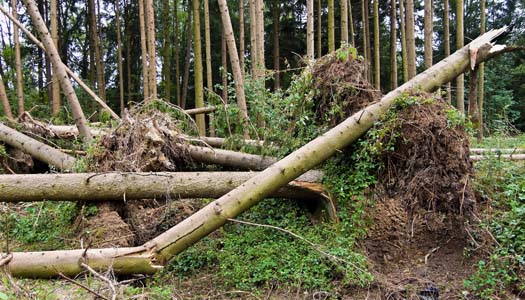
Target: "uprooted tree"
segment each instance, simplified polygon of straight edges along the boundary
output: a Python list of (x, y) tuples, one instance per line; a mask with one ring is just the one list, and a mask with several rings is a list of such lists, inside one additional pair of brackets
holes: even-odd
[[(307, 171), (313, 168), (353, 142), (368, 130), (379, 117), (388, 110), (402, 93), (413, 91), (431, 91), (461, 74), (470, 67), (506, 51), (506, 47), (493, 45), (492, 41), (505, 32), (506, 28), (491, 31), (477, 38), (470, 44), (385, 96), (380, 101), (357, 112), (341, 123), (253, 177), (228, 193), (162, 234), (138, 247), (103, 249), (86, 249), (55, 251), (11, 253), (5, 260), (7, 269), (15, 276), (26, 277), (51, 277), (60, 274), (72, 276), (82, 272), (82, 262), (96, 269), (106, 269), (110, 267), (118, 274), (153, 273), (161, 269), (166, 262), (233, 218)], [(472, 64), (470, 51), (474, 49), (479, 50)]]

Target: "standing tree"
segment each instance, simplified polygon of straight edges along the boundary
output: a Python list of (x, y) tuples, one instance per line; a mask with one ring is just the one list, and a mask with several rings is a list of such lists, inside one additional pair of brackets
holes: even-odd
[(372, 82), (373, 79), (372, 74), (372, 70), (371, 63), (372, 59), (371, 48), (370, 38), (371, 34), (370, 35), (369, 13), (369, 1), (371, 0), (364, 0), (363, 3), (363, 18), (364, 28), (365, 34), (364, 39), (366, 47), (363, 49), (366, 49), (366, 53), (365, 58), (367, 65), (367, 77), (369, 82)]
[(349, 27), (350, 33), (349, 31), (350, 38), (350, 42), (353, 47), (355, 47), (355, 39), (354, 34), (355, 36), (353, 21), (352, 9), (351, 0), (348, 0), (348, 9), (349, 23)]
[(256, 51), (258, 52), (257, 56), (258, 60), (257, 64), (259, 69), (258, 72), (258, 78), (265, 78), (265, 46), (264, 39), (265, 35), (264, 20), (264, 4), (262, 0), (256, 0), (256, 29), (257, 43), (257, 47)]
[[(140, 39), (141, 45), (141, 58), (142, 68), (143, 80), (144, 98), (148, 100), (150, 96), (149, 81), (148, 54), (147, 48), (146, 33), (145, 17), (144, 6), (144, 0), (138, 0), (139, 14)], [(91, 1), (93, 0), (88, 0)]]
[[(450, 17), (449, 8), (449, 0), (444, 0), (444, 14), (443, 18), (444, 22), (444, 47), (445, 57), (451, 56), (450, 55), (450, 26), (449, 15)], [(449, 81), (446, 85), (446, 93), (447, 103), (451, 104), (451, 97), (452, 99), (451, 90), (451, 84)]]
[(166, 101), (171, 102), (171, 60), (172, 54), (171, 47), (172, 43), (171, 38), (171, 19), (170, 1), (163, 1), (163, 21), (164, 25), (163, 32), (163, 66), (162, 71), (165, 88), (165, 93), (164, 91)]
[[(58, 49), (58, 25), (57, 2), (58, 0), (50, 0), (50, 17), (51, 35), (55, 48)], [(60, 84), (57, 75), (53, 69), (52, 84), (52, 112), (53, 116), (57, 116), (60, 111)]]
[[(18, 115), (22, 115), (24, 112), (24, 95), (23, 86), (22, 67), (20, 49), (19, 30), (16, 24), (13, 28), (13, 35), (15, 50), (15, 57), (16, 79), (16, 85), (18, 104)], [(12, 0), (12, 13), (14, 18), (18, 20), (17, 5), (17, 0)]]
[(204, 0), (205, 34), (205, 45), (206, 67), (206, 79), (208, 92), (212, 92), (213, 90), (212, 72), (211, 49), (210, 25), (209, 0)]
[(82, 136), (86, 142), (91, 140), (91, 134), (89, 129), (87, 126), (87, 122), (72, 85), (67, 74), (65, 66), (62, 62), (49, 32), (39, 12), (34, 0), (23, 0), (28, 12), (30, 15), (34, 25), (38, 32), (41, 40), (45, 47), (52, 64), (54, 72), (57, 76), (68, 101), (76, 125), (79, 131), (80, 136)]
[(115, 14), (116, 22), (117, 44), (118, 67), (119, 85), (119, 95), (121, 116), (123, 116), (125, 107), (124, 96), (124, 76), (122, 58), (122, 46), (121, 39), (120, 16), (119, 7), (120, 5), (119, 0), (115, 0)]
[(188, 91), (189, 73), (191, 57), (192, 49), (192, 36), (193, 38), (192, 29), (192, 10), (189, 4), (189, 0), (188, 1), (187, 14), (188, 16), (186, 24), (186, 46), (185, 61), (183, 77), (182, 82), (183, 80), (182, 87), (181, 100), (180, 104), (181, 108), (185, 109), (186, 105), (186, 100)]
[(406, 34), (406, 27), (405, 16), (406, 16), (404, 8), (405, 7), (404, 2), (406, 0), (400, 0), (399, 3), (400, 19), (401, 41), (401, 46), (402, 62), (403, 78), (403, 82), (409, 81), (408, 80), (408, 62), (407, 55)]
[(380, 44), (379, 21), (379, 5), (378, 0), (374, 0), (373, 8), (374, 30), (374, 73), (375, 77), (374, 81), (376, 89), (381, 90), (380, 79)]
[(328, 0), (328, 51), (331, 52), (335, 51), (335, 31), (334, 14), (335, 16), (334, 7), (334, 0)]
[(4, 83), (2, 78), (0, 74), (0, 99), (2, 103), (5, 115), (9, 121), (14, 121), (13, 115), (11, 110), (10, 105), (8, 100)]
[(390, 89), (392, 90), (396, 89), (398, 85), (397, 78), (398, 75), (397, 70), (397, 32), (396, 28), (397, 18), (397, 13), (396, 0), (390, 0), (391, 4), (390, 25), (391, 29), (390, 36), (390, 52), (391, 74)]
[(311, 61), (314, 57), (314, 0), (307, 0), (307, 54), (307, 58)]
[[(464, 46), (464, 38), (463, 17), (464, 13), (463, 8), (463, 0), (457, 0), (456, 3), (456, 44), (458, 50)], [(465, 114), (464, 99), (464, 75), (460, 74), (456, 80), (456, 85), (457, 95), (456, 93), (457, 108), (461, 113)]]
[(406, 34), (407, 54), (407, 58), (408, 80), (412, 79), (416, 74), (416, 60), (415, 39), (415, 35), (414, 12), (414, 0), (406, 0)]
[(249, 138), (249, 134), (248, 125), (249, 120), (244, 90), (244, 86), (242, 74), (238, 57), (238, 53), (236, 45), (228, 7), (226, 0), (218, 0), (220, 9), (223, 26), (226, 38), (230, 61), (232, 68), (235, 88), (238, 107), (239, 107), (242, 117), (244, 120), (244, 136), (247, 140)]
[(425, 0), (424, 3), (424, 53), (425, 69), (431, 68), (433, 61), (432, 63), (433, 55), (433, 0)]
[(181, 106), (181, 96), (180, 71), (179, 52), (180, 54), (179, 47), (179, 38), (178, 15), (178, 1), (176, 0), (174, 2), (174, 41), (175, 47), (171, 47), (174, 51), (175, 70), (175, 74), (176, 80), (175, 79), (176, 89), (176, 102), (178, 106)]
[(349, 40), (348, 31), (348, 1), (346, 0), (341, 0), (340, 4), (341, 6), (341, 45), (347, 44)]
[(280, 77), (280, 42), (279, 38), (280, 34), (279, 35), (280, 27), (280, 5), (279, 0), (274, 0), (272, 3), (273, 27), (273, 56), (274, 62), (273, 60), (274, 76), (274, 90), (277, 90), (281, 88)]
[(256, 80), (258, 77), (258, 67), (257, 65), (259, 61), (258, 58), (258, 44), (257, 33), (256, 0), (249, 0), (249, 4), (250, 26), (250, 49), (251, 57), (252, 77)]
[(244, 0), (239, 0), (239, 60), (242, 73), (242, 74), (244, 78), (245, 66), (245, 39), (244, 8)]
[(322, 55), (322, 9), (321, 0), (317, 0), (317, 57), (321, 57)]
[[(193, 25), (194, 47), (194, 81), (195, 103), (195, 107), (198, 108), (204, 107), (203, 79), (202, 57), (201, 44), (200, 23), (199, 0), (192, 0), (193, 8), (193, 19), (194, 27)], [(196, 114), (196, 121), (200, 136), (205, 136), (206, 134), (205, 119), (203, 114)]]
[[(478, 94), (478, 133), (477, 138), (480, 143), (483, 138), (483, 116), (484, 94), (484, 77), (485, 72), (484, 63), (480, 63), (479, 68), (479, 77), (478, 87), (479, 91)], [(480, 34), (483, 35), (486, 31), (486, 0), (480, 0), (480, 10), (481, 8), (480, 17), (480, 23), (481, 27), (480, 30)]]
[(157, 82), (156, 75), (157, 77), (156, 66), (156, 57), (155, 34), (155, 25), (154, 4), (153, 0), (145, 0), (146, 7), (145, 8), (147, 23), (147, 43), (148, 47), (149, 67), (149, 71), (150, 98), (154, 99), (157, 98)]

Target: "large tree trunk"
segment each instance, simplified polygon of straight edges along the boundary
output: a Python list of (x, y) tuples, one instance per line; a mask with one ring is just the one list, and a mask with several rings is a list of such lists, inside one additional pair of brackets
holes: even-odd
[[(13, 275), (21, 277), (48, 277), (55, 276), (62, 272), (69, 276), (75, 275), (82, 271), (79, 262), (83, 262), (100, 271), (111, 267), (116, 274), (152, 273), (158, 270), (175, 256), (223, 225), (229, 220), (239, 215), (302, 174), (318, 165), (355, 141), (371, 127), (395, 102), (398, 97), (417, 88), (422, 91), (431, 91), (465, 71), (470, 65), (469, 47), (464, 47), (400, 87), (386, 95), (379, 101), (354, 114), (340, 124), (310, 142), (207, 206), (152, 240), (139, 247), (119, 249), (81, 249), (77, 250), (21, 253), (12, 253), (6, 267)], [(492, 31), (473, 41), (473, 47), (480, 48), (476, 64), (502, 52), (491, 52), (491, 42), (507, 29)]]
[[(451, 56), (450, 55), (450, 22), (449, 18), (450, 14), (449, 9), (449, 0), (444, 0), (444, 14), (443, 18), (444, 22), (444, 45), (445, 57)], [(447, 83), (446, 84), (446, 94), (447, 104), (451, 104), (452, 95), (451, 92), (451, 83), (449, 82)]]
[(149, 73), (148, 60), (147, 37), (145, 17), (145, 11), (144, 0), (138, 0), (139, 14), (139, 28), (140, 32), (141, 54), (142, 69), (143, 81), (144, 99), (150, 99), (150, 84), (149, 80), (150, 78)]
[(211, 48), (210, 25), (209, 0), (204, 0), (205, 34), (205, 45), (206, 67), (206, 78), (207, 88), (209, 93), (213, 92), (212, 69)]
[(405, 5), (404, 4), (405, 0), (400, 0), (399, 2), (400, 20), (401, 40), (401, 44), (402, 64), (403, 78), (403, 82), (407, 82), (409, 80), (408, 77), (408, 60), (407, 55), (406, 34), (406, 25), (405, 18), (406, 14), (404, 9)]
[(390, 57), (391, 71), (390, 90), (393, 90), (397, 88), (398, 84), (397, 57), (397, 32), (396, 28), (397, 22), (397, 13), (396, 0), (390, 0), (391, 4), (390, 25), (391, 29), (390, 36)]
[(218, 0), (221, 13), (223, 27), (226, 37), (231, 65), (233, 74), (235, 90), (237, 99), (237, 104), (241, 112), (241, 116), (244, 120), (244, 124), (245, 128), (244, 133), (244, 138), (249, 139), (249, 135), (248, 124), (249, 120), (245, 94), (243, 78), (238, 56), (238, 53), (228, 7), (226, 0)]
[[(53, 116), (57, 116), (60, 111), (61, 100), (60, 97), (60, 85), (58, 76), (53, 68), (52, 85), (52, 97), (51, 101), (52, 103), (52, 112)], [(50, 0), (50, 18), (51, 36), (54, 45), (57, 50), (58, 48), (58, 27), (57, 0)]]
[(428, 69), (433, 63), (433, 0), (425, 0), (424, 3), (424, 53), (425, 69)]
[(278, 161), (276, 158), (267, 156), (262, 156), (227, 150), (209, 148), (205, 147), (188, 145), (189, 154), (192, 159), (199, 162), (232, 167), (249, 170), (263, 170)]
[(415, 41), (414, 6), (414, 0), (406, 0), (406, 35), (407, 56), (407, 60), (408, 78), (409, 80), (415, 77), (416, 73), (416, 56)]
[(317, 56), (318, 58), (322, 56), (322, 9), (321, 0), (317, 0)]
[(91, 136), (88, 128), (86, 119), (80, 105), (74, 89), (68, 77), (66, 69), (60, 58), (59, 54), (55, 46), (47, 28), (39, 12), (34, 0), (23, 0), (24, 4), (25, 4), (33, 22), (39, 33), (46, 49), (52, 62), (54, 72), (58, 77), (62, 88), (67, 98), (72, 114), (81, 136), (87, 141), (91, 140)]
[(120, 19), (120, 14), (119, 10), (120, 2), (121, 1), (117, 0), (115, 2), (115, 14), (116, 22), (117, 44), (118, 67), (119, 85), (119, 92), (120, 108), (121, 114), (123, 117), (125, 108), (124, 95), (124, 80), (123, 61), (121, 36)]
[[(78, 83), (80, 87), (98, 103), (105, 109), (109, 112), (114, 119), (119, 120), (119, 116), (114, 112), (111, 109), (107, 104), (90, 89), (88, 85), (87, 85), (71, 70), (66, 66), (62, 64), (65, 69), (67, 73), (72, 79)], [(27, 37), (37, 45), (42, 50), (47, 53), (45, 46), (28, 30), (19, 22), (14, 19), (13, 17), (4, 7), (0, 6), (0, 11), (14, 23), (20, 29), (25, 33)]]
[(175, 75), (176, 79), (175, 81), (176, 87), (175, 85), (176, 91), (176, 104), (181, 107), (181, 90), (180, 71), (179, 52), (180, 54), (179, 47), (180, 43), (179, 42), (179, 32), (178, 27), (179, 29), (178, 20), (178, 1), (174, 1), (174, 43), (175, 47), (169, 47), (174, 50), (175, 70)]
[(43, 162), (47, 163), (61, 170), (71, 170), (75, 163), (75, 159), (69, 155), (65, 154), (58, 150), (25, 135), (15, 130), (0, 123), (0, 141), (27, 153)]
[[(463, 48), (464, 43), (464, 37), (463, 18), (464, 14), (463, 5), (463, 0), (456, 0), (456, 43), (457, 49)], [(459, 74), (456, 80), (456, 101), (457, 109), (463, 114), (465, 113), (464, 100), (464, 74)]]
[(256, 13), (256, 0), (249, 0), (249, 6), (250, 28), (250, 43), (251, 65), (251, 72), (254, 79), (258, 78), (257, 66), (258, 62), (258, 56), (257, 58), (258, 53), (257, 48), (258, 48), (257, 29), (256, 24), (257, 26)]
[(264, 80), (265, 78), (266, 63), (265, 62), (265, 33), (264, 10), (264, 5), (263, 0), (256, 0), (256, 24), (257, 48), (257, 52), (258, 52), (257, 56), (258, 60), (257, 64), (259, 69), (258, 72), (258, 78)]
[(0, 99), (2, 102), (3, 107), (5, 115), (9, 121), (14, 121), (13, 115), (12, 112), (9, 101), (8, 100), (4, 83), (2, 78), (0, 75)]
[[(201, 198), (219, 198), (259, 173), (253, 172), (186, 172), (174, 173), (166, 172), (150, 173), (116, 173), (42, 174), (16, 175), (0, 175), (0, 185), (2, 189), (0, 201), (7, 202), (54, 201), (82, 201), (91, 202), (120, 201), (138, 199), (178, 199)], [(273, 193), (271, 197), (305, 200), (317, 200), (322, 199), (323, 188), (321, 184), (322, 172), (311, 171)]]
[(374, 0), (373, 7), (373, 11), (374, 17), (373, 15), (374, 25), (374, 83), (377, 90), (381, 90), (380, 77), (380, 43), (379, 20), (379, 0)]
[(328, 0), (328, 50), (330, 53), (335, 51), (335, 13), (334, 8), (335, 10), (334, 4), (334, 0)]
[(314, 59), (314, 0), (307, 0), (307, 54), (307, 58), (311, 60)]
[[(24, 96), (23, 85), (22, 68), (20, 48), (19, 31), (18, 26), (17, 28), (15, 24), (13, 27), (13, 36), (15, 49), (16, 83), (16, 87), (18, 103), (18, 114), (19, 116), (23, 114), (25, 110), (24, 107)], [(17, 0), (12, 0), (12, 5), (13, 17), (18, 20), (17, 5)]]
[[(200, 9), (199, 8), (200, 4), (198, 0), (192, 0), (193, 7), (193, 29), (194, 51), (194, 79), (195, 107), (200, 108), (204, 107), (203, 75), (202, 59), (201, 42)], [(201, 115), (196, 115), (196, 122), (200, 136), (206, 136), (206, 131), (205, 120), (204, 115), (200, 114)]]
[(350, 33), (349, 31), (350, 38), (350, 42), (353, 47), (356, 47), (355, 42), (355, 36), (354, 38), (355, 33), (354, 31), (353, 16), (351, 0), (348, 0), (348, 9), (349, 23), (349, 27)]
[(346, 0), (340, 0), (341, 14), (341, 41), (341, 45), (345, 45), (349, 42), (348, 29), (348, 1)]
[(145, 9), (147, 24), (146, 28), (147, 32), (148, 57), (149, 71), (150, 98), (155, 99), (158, 97), (157, 92), (157, 84), (156, 57), (156, 48), (155, 43), (156, 39), (155, 32), (155, 23), (154, 4), (153, 0), (145, 0)]

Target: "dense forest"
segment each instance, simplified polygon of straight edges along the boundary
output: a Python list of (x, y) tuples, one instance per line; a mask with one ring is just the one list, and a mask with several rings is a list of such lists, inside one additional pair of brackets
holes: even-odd
[(525, 0), (284, 1), (268, 0), (214, 1), (0, 0), (0, 269), (0, 299), (318, 299), (521, 299), (525, 291), (525, 165), (525, 38)]

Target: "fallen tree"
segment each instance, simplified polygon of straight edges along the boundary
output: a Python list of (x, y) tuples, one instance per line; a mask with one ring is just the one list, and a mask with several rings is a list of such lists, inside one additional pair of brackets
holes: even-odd
[(238, 215), (302, 174), (321, 163), (356, 140), (370, 128), (376, 120), (390, 108), (398, 97), (405, 93), (416, 90), (431, 91), (448, 82), (469, 68), (471, 57), (469, 49), (479, 49), (474, 65), (506, 51), (505, 46), (493, 47), (492, 42), (495, 38), (506, 32), (507, 28), (504, 28), (487, 32), (453, 54), (415, 77), (397, 89), (389, 93), (379, 101), (354, 114), (324, 134), (318, 137), (236, 188), (162, 234), (141, 246), (122, 250), (100, 249), (91, 249), (64, 251), (12, 253), (6, 265), (7, 269), (15, 276), (36, 277), (47, 277), (56, 276), (61, 272), (71, 276), (81, 271), (80, 262), (84, 262), (96, 269), (105, 269), (111, 267), (116, 274), (153, 273), (172, 258)]
[[(7, 202), (41, 201), (45, 200), (58, 201), (85, 201), (89, 202), (108, 201), (117, 201), (137, 199), (172, 199), (195, 198), (219, 198), (251, 178), (258, 174), (254, 172), (158, 172), (128, 173), (112, 172), (108, 173), (47, 174), (13, 175), (0, 175), (0, 188), (2, 192), (0, 196), (0, 201)], [(310, 171), (273, 193), (272, 197), (306, 200), (314, 200), (325, 199), (324, 190), (321, 183), (322, 171)]]
[(525, 149), (519, 148), (470, 148), (470, 152), (473, 153), (481, 154), (488, 153), (504, 153), (509, 154), (520, 153), (524, 153)]
[(60, 151), (21, 133), (1, 123), (0, 124), (0, 141), (4, 142), (44, 162), (61, 170), (67, 171), (72, 169), (75, 163), (75, 158)]
[(233, 167), (250, 170), (263, 170), (279, 160), (273, 157), (249, 154), (227, 150), (209, 148), (207, 147), (188, 145), (187, 148), (189, 154), (192, 159), (199, 162), (219, 165)]
[(525, 160), (525, 154), (502, 154), (490, 153), (492, 154), (482, 155), (474, 155), (470, 156), (471, 160), (474, 161), (479, 161), (492, 158), (511, 160), (519, 161), (517, 160)]

